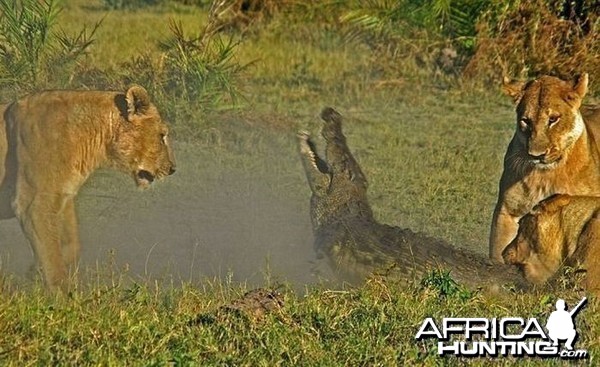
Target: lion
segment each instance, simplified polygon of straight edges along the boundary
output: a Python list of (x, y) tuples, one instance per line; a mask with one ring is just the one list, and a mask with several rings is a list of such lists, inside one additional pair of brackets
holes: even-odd
[(111, 167), (131, 175), (139, 188), (147, 188), (153, 181), (174, 173), (176, 166), (170, 143), (169, 130), (143, 87), (133, 85), (126, 92), (108, 91), (46, 91), (32, 94), (3, 107), (0, 122), (0, 190), (0, 219), (16, 217), (33, 250), (38, 265), (41, 269), (46, 286), (51, 290), (65, 289), (68, 279), (68, 269), (78, 263), (80, 246), (74, 200), (80, 188), (91, 174), (100, 166)]
[(553, 277), (563, 265), (583, 268), (586, 272), (584, 283), (585, 288), (596, 293), (600, 294), (600, 197), (583, 196), (555, 195), (536, 206), (532, 212), (520, 219), (518, 235), (504, 250), (502, 255), (506, 263), (518, 265), (521, 269), (526, 280), (535, 284), (543, 284)]
[(504, 79), (503, 91), (515, 101), (517, 119), (516, 130), (506, 152), (504, 160), (504, 169), (500, 180), (498, 198), (492, 220), (489, 244), (489, 257), (494, 262), (503, 263), (502, 252), (517, 234), (519, 219), (528, 213), (536, 204), (555, 194), (600, 196), (600, 157), (598, 143), (600, 135), (600, 106), (582, 106), (582, 101), (588, 90), (588, 74), (583, 74), (572, 82), (565, 81), (552, 76), (543, 76), (538, 79), (525, 83)]

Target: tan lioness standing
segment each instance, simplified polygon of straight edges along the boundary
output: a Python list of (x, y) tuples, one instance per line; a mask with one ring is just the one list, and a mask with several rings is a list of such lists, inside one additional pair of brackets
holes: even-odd
[(40, 265), (47, 287), (53, 290), (66, 287), (68, 267), (78, 262), (80, 248), (74, 199), (79, 189), (92, 172), (101, 166), (108, 166), (130, 174), (139, 187), (145, 188), (156, 179), (172, 174), (175, 170), (174, 158), (169, 144), (168, 129), (143, 87), (133, 86), (125, 92), (101, 91), (48, 91), (30, 95), (0, 109), (2, 116), (0, 122), (0, 219), (17, 217)]
[(584, 285), (586, 289), (596, 293), (600, 292), (600, 197), (557, 195), (544, 201), (534, 208), (532, 212), (523, 217), (519, 223), (519, 230), (516, 238), (503, 250), (503, 257), (506, 263), (518, 265), (521, 269), (525, 278), (530, 282), (536, 284), (542, 284), (554, 276), (563, 265), (583, 268), (586, 272)]
[(598, 143), (600, 136), (600, 108), (591, 106), (580, 107), (588, 88), (588, 75), (584, 74), (571, 83), (554, 77), (544, 76), (526, 83), (505, 81), (503, 87), (504, 92), (513, 98), (516, 104), (517, 123), (516, 130), (507, 150), (504, 160), (504, 170), (500, 179), (498, 200), (494, 211), (491, 228), (489, 248), (490, 258), (496, 262), (503, 262), (502, 252), (517, 234), (519, 219), (529, 212), (539, 202), (557, 193), (576, 195), (600, 196), (600, 157)]

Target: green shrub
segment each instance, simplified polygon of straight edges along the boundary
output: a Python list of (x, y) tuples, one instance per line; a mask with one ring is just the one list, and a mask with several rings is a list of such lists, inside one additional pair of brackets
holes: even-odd
[(57, 16), (61, 10), (56, 4), (54, 0), (23, 0), (19, 1), (9, 0), (0, 0), (0, 91), (4, 94), (17, 95), (34, 90), (63, 85), (72, 77), (73, 70), (77, 62), (93, 42), (94, 35), (99, 26), (100, 22), (90, 29), (84, 28), (79, 32), (73, 35), (68, 34), (64, 31), (56, 28)]
[(190, 102), (196, 102), (205, 106), (230, 105), (236, 101), (240, 95), (234, 80), (244, 68), (234, 60), (234, 55), (238, 42), (230, 38), (225, 38), (206, 30), (199, 37), (186, 37), (180, 24), (171, 22), (172, 38), (163, 44), (164, 54), (164, 66), (166, 73), (162, 86), (169, 95)]
[(449, 270), (433, 269), (426, 274), (421, 281), (422, 288), (432, 290), (442, 297), (457, 297), (462, 300), (468, 300), (471, 296), (471, 292), (453, 279)]
[[(400, 74), (415, 75), (415, 70), (406, 68), (406, 59), (414, 62), (423, 70), (429, 72), (458, 75), (468, 56), (473, 52), (477, 32), (475, 25), (480, 16), (489, 6), (489, 0), (419, 0), (415, 1), (405, 0), (369, 0), (353, 2), (351, 8), (343, 13), (340, 18), (342, 24), (346, 27), (345, 31), (347, 40), (364, 42), (374, 49), (378, 59), (384, 69)], [(397, 60), (403, 60), (400, 66)]]
[(450, 39), (468, 49), (472, 48), (476, 32), (475, 25), (480, 15), (488, 6), (490, 2), (486, 0), (457, 0), (453, 1), (445, 0), (419, 0), (415, 1), (403, 0), (370, 0), (362, 2), (358, 2), (357, 6), (343, 15), (341, 20), (350, 26), (349, 37), (367, 37), (375, 41), (386, 41), (390, 43), (405, 42), (412, 42), (415, 35), (425, 33), (432, 39)]
[[(185, 33), (180, 23), (170, 20), (170, 37), (160, 44), (161, 53), (157, 54), (144, 54), (122, 65), (122, 86), (134, 82), (145, 86), (153, 95), (166, 117), (172, 121), (195, 121), (198, 117), (198, 112), (204, 112), (235, 107), (243, 96), (239, 87), (239, 79), (246, 66), (239, 63), (234, 57), (239, 41), (219, 33), (220, 26), (217, 17), (225, 1), (214, 1), (211, 7), (207, 24), (197, 35), (189, 35)], [(193, 128), (194, 124), (186, 123), (185, 128)]]

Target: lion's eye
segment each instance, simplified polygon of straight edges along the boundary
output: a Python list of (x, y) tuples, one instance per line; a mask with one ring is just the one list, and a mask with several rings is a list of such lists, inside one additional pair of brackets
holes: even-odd
[(551, 126), (558, 122), (560, 120), (560, 116), (551, 116), (548, 118), (548, 122), (549, 126)]
[(161, 143), (165, 145), (167, 144), (167, 136), (168, 135), (160, 133), (162, 134), (160, 134)]

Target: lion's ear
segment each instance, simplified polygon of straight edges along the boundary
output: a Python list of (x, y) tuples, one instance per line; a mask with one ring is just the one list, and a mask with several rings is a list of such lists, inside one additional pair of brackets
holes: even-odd
[(525, 82), (521, 81), (512, 80), (505, 76), (502, 83), (501, 89), (503, 93), (512, 98), (515, 104), (520, 100), (523, 94), (523, 89), (525, 85)]
[(518, 234), (516, 238), (502, 251), (502, 256), (506, 264), (512, 264), (516, 264), (515, 265), (524, 263), (531, 255), (531, 247), (526, 239), (522, 238), (523, 234)]
[(583, 73), (574, 80), (572, 85), (573, 85), (572, 90), (566, 92), (565, 100), (574, 108), (579, 108), (583, 99), (586, 94), (588, 90), (588, 82), (589, 78), (587, 73)]
[(581, 99), (585, 96), (588, 90), (588, 86), (589, 78), (588, 73), (583, 73), (575, 81), (573, 90), (578, 94)]
[(150, 100), (147, 91), (142, 87), (137, 85), (133, 85), (127, 90), (126, 94), (127, 108), (127, 112), (128, 116), (137, 115), (141, 115), (145, 114), (148, 110), (150, 106)]

